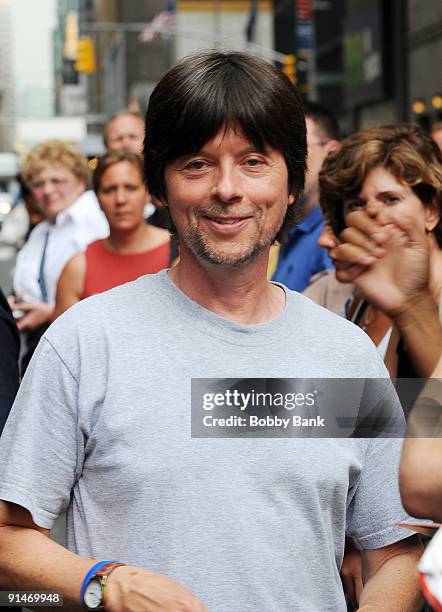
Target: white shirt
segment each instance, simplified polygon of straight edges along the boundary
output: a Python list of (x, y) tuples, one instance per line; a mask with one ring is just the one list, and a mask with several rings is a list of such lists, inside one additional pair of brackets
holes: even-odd
[(392, 333), (393, 329), (391, 326), (383, 338), (381, 340), (376, 347), (377, 351), (383, 360), (385, 360), (385, 358), (390, 340)]
[(109, 226), (93, 191), (86, 191), (70, 206), (58, 214), (54, 223), (43, 221), (36, 226), (31, 233), (27, 242), (18, 254), (14, 276), (13, 286), (16, 293), (22, 293), (25, 301), (33, 302), (42, 300), (41, 290), (38, 281), (42, 256), (46, 237), (49, 231), (49, 237), (45, 255), (44, 274), (48, 297), (48, 303), (55, 304), (57, 282), (65, 265), (70, 258), (77, 253), (84, 250), (89, 243), (109, 235)]

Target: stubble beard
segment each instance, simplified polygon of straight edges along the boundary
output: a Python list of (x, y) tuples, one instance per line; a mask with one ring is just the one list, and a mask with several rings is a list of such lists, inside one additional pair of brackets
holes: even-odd
[[(239, 248), (241, 254), (230, 256), (219, 252), (216, 248), (216, 243), (213, 247), (208, 239), (205, 237), (204, 233), (199, 226), (189, 226), (182, 232), (177, 232), (179, 240), (199, 259), (203, 262), (218, 266), (226, 266), (237, 267), (251, 263), (257, 259), (260, 254), (274, 242), (283, 222), (285, 216), (285, 212), (277, 226), (270, 232), (265, 233), (260, 237), (253, 236), (250, 241), (253, 244), (245, 243), (240, 243)], [(235, 248), (238, 249), (238, 243)]]

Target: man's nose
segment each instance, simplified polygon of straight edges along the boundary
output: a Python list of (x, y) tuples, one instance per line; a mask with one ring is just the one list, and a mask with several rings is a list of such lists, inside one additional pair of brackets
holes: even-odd
[(129, 150), (130, 150), (131, 145), (132, 143), (132, 139), (131, 135), (126, 135), (123, 137), (122, 144), (123, 148)]
[(233, 200), (241, 200), (243, 195), (242, 192), (242, 183), (239, 170), (231, 166), (219, 167), (215, 173), (214, 183), (212, 193), (217, 198), (226, 202), (230, 202)]
[(321, 247), (328, 249), (334, 248), (339, 244), (331, 229), (329, 225), (324, 225), (323, 229), (316, 243)]

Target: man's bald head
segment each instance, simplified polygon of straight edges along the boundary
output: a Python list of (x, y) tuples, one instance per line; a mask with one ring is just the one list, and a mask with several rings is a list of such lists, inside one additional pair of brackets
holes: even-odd
[(144, 130), (144, 120), (142, 116), (137, 113), (129, 111), (124, 111), (113, 116), (106, 124), (104, 130), (104, 142), (108, 152), (125, 149), (135, 153), (142, 153), (143, 148)]

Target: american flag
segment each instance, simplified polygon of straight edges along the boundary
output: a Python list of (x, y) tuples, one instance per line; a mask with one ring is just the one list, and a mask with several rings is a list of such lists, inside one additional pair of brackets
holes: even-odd
[(176, 0), (169, 0), (166, 4), (164, 10), (154, 17), (152, 21), (139, 36), (140, 42), (152, 42), (162, 31), (170, 31), (176, 26)]

